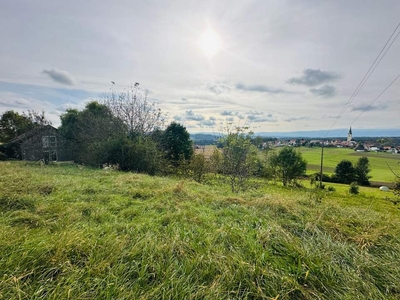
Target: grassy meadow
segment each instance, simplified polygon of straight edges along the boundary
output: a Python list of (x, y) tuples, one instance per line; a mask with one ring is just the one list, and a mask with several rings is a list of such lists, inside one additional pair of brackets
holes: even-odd
[[(360, 157), (364, 156), (368, 157), (370, 163), (371, 169), (370, 175), (372, 176), (371, 181), (376, 182), (393, 182), (395, 177), (386, 164), (389, 164), (393, 170), (399, 170), (400, 155), (382, 152), (355, 152), (354, 150), (345, 148), (324, 148), (324, 161), (323, 172), (329, 174), (333, 174), (337, 164), (344, 159), (351, 161), (355, 164)], [(302, 155), (307, 161), (307, 173), (314, 173), (320, 171), (321, 152), (321, 148), (314, 147), (312, 148), (303, 147), (299, 148)]]
[(400, 299), (400, 212), (397, 206), (367, 189), (355, 196), (339, 189), (335, 192), (315, 191), (308, 189), (285, 188), (259, 180), (258, 187), (239, 194), (232, 194), (227, 186), (216, 180), (207, 185), (171, 178), (86, 168), (70, 164), (56, 164), (45, 166), (23, 162), (0, 162), (0, 299)]
[[(392, 169), (400, 171), (400, 155), (382, 152), (355, 152), (354, 150), (346, 148), (324, 148), (324, 159), (323, 172), (327, 174), (333, 174), (336, 166), (341, 160), (345, 159), (351, 161), (355, 164), (360, 157), (367, 156), (371, 167), (370, 175), (372, 176), (371, 181), (380, 184), (390, 183), (394, 181), (395, 177), (386, 164), (389, 164)], [(321, 153), (321, 148), (317, 147), (310, 148), (306, 147), (301, 147), (297, 149), (302, 153), (303, 158), (307, 160), (307, 174), (312, 174), (320, 171)], [(215, 146), (207, 146), (202, 149), (196, 149), (196, 153), (201, 153), (208, 157), (210, 157), (215, 149)]]

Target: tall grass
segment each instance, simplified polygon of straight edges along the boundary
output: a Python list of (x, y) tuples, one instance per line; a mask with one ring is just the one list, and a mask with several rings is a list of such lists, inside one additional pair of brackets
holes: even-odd
[(226, 185), (203, 185), (189, 181), (180, 181), (170, 178), (92, 169), (70, 165), (50, 165), (45, 167), (21, 162), (0, 163), (0, 299), (398, 299), (400, 294), (400, 220), (398, 207), (382, 200), (359, 195), (350, 197), (335, 192), (324, 195), (321, 201), (315, 201), (311, 190), (286, 188), (267, 185), (238, 194), (232, 194)]

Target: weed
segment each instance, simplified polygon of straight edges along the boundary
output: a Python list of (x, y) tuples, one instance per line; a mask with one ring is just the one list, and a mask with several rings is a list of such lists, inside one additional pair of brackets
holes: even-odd
[(16, 210), (20, 210), (24, 209), (33, 210), (35, 209), (35, 201), (31, 198), (20, 197), (19, 195), (6, 195), (0, 196), (0, 209), (5, 210), (3, 211)]
[(352, 182), (354, 183), (351, 183), (349, 189), (349, 193), (352, 194), (356, 195), (359, 194), (359, 187), (357, 183), (356, 182)]

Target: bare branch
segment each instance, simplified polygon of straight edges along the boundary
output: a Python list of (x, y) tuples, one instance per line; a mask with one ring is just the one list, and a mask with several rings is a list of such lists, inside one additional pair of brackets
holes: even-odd
[(109, 108), (113, 115), (122, 120), (127, 127), (130, 135), (139, 134), (147, 134), (155, 130), (160, 128), (164, 125), (165, 119), (164, 115), (158, 107), (159, 103), (149, 100), (146, 92), (141, 92), (138, 83), (121, 92), (117, 93), (113, 90), (108, 94), (103, 95), (101, 102)]
[(400, 175), (395, 172), (390, 166), (386, 161), (386, 163), (387, 165), (390, 170), (396, 177), (400, 179)]

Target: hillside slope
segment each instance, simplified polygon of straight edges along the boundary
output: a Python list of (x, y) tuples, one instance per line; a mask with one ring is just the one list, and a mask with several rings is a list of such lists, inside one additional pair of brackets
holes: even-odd
[(400, 241), (400, 210), (388, 201), (365, 196), (347, 196), (331, 193), (322, 197), (311, 190), (283, 188), (266, 184), (238, 195), (231, 194), (227, 187), (218, 183), (206, 185), (169, 178), (84, 168), (73, 165), (51, 165), (43, 167), (21, 162), (0, 162), (0, 299), (277, 299), (399, 299), (400, 293)]

